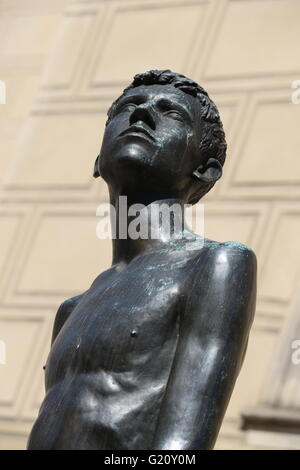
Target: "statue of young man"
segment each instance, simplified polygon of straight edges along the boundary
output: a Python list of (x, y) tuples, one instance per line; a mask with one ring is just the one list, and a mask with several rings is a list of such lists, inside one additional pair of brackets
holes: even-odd
[[(63, 303), (58, 310), (54, 325), (52, 346), (46, 366), (46, 395), (29, 440), (28, 449), (92, 449), (115, 450), (209, 449), (213, 447), (244, 356), (255, 308), (256, 286), (256, 257), (246, 246), (231, 242), (221, 243), (201, 238), (180, 224), (174, 224), (172, 233), (169, 237), (163, 225), (155, 227), (156, 237), (147, 239), (119, 236), (118, 229), (113, 243), (113, 260), (111, 268), (100, 274), (86, 292)], [(141, 222), (151, 229), (151, 208), (166, 205), (195, 203), (208, 192), (221, 176), (226, 152), (225, 136), (217, 109), (202, 87), (184, 76), (168, 71), (154, 70), (135, 76), (134, 81), (110, 108), (100, 155), (96, 160), (94, 177), (101, 175), (108, 184), (111, 202), (119, 216), (119, 196), (127, 196), (127, 204), (143, 203), (145, 208), (141, 213)]]

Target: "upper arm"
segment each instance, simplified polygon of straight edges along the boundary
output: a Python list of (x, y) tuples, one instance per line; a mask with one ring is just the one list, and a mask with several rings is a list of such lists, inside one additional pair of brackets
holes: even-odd
[(184, 327), (187, 336), (197, 336), (200, 343), (205, 338), (209, 339), (213, 337), (216, 341), (222, 342), (224, 340), (234, 339), (239, 343), (242, 338), (248, 334), (254, 316), (256, 297), (256, 258), (254, 252), (242, 245), (222, 244), (215, 252), (206, 269), (202, 269), (202, 272), (195, 273), (191, 293), (188, 299), (184, 315)]
[(250, 249), (223, 244), (204, 259), (199, 259), (189, 286), (189, 293), (182, 317), (179, 339), (174, 360), (162, 406), (157, 430), (156, 449), (206, 449), (212, 447), (215, 440), (243, 359), (255, 308), (256, 286), (256, 257)]
[[(203, 259), (200, 263), (193, 277), (187, 302), (182, 317), (180, 347), (185, 356), (195, 356), (195, 362), (202, 356), (203, 350), (216, 352), (222, 349), (222, 354), (231, 355), (233, 360), (242, 361), (255, 310), (256, 294), (256, 258), (254, 253), (247, 248), (242, 246), (238, 248), (229, 244), (223, 244), (215, 250), (212, 257), (208, 257), (206, 267), (202, 265)], [(193, 344), (192, 349), (188, 344)]]
[(54, 323), (52, 335), (51, 345), (53, 344), (56, 338), (64, 324), (78, 303), (81, 298), (82, 298), (83, 294), (76, 296), (69, 299), (63, 302), (60, 306), (57, 312)]

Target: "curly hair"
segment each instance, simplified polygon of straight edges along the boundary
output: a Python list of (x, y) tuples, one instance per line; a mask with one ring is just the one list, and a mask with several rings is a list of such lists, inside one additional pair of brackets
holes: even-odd
[[(108, 115), (107, 124), (108, 124), (113, 115), (116, 106), (119, 100), (130, 90), (139, 86), (146, 85), (171, 85), (188, 94), (198, 99), (201, 105), (200, 110), (200, 114), (203, 124), (202, 136), (199, 145), (199, 155), (202, 164), (210, 158), (214, 158), (218, 160), (223, 167), (225, 161), (227, 146), (223, 127), (218, 110), (215, 104), (204, 89), (194, 81), (181, 74), (176, 73), (169, 70), (151, 70), (135, 75), (131, 84), (125, 88), (121, 96), (114, 101), (107, 114)], [(211, 183), (202, 183), (197, 191), (193, 195), (189, 202), (193, 205), (213, 187), (214, 182)]]

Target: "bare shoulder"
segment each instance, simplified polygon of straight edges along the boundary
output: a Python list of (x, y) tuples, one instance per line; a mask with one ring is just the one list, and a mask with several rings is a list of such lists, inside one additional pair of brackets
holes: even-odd
[[(204, 246), (204, 257), (206, 260), (207, 269), (213, 271), (216, 264), (219, 266), (223, 264), (230, 268), (227, 271), (232, 273), (236, 269), (250, 269), (256, 271), (257, 262), (255, 253), (252, 249), (242, 243), (230, 241), (226, 242), (218, 242), (210, 240), (206, 240)], [(203, 258), (203, 253), (199, 252), (197, 255), (199, 259)]]
[(206, 240), (203, 249), (195, 254), (193, 272), (189, 280), (188, 303), (190, 311), (189, 318), (193, 317), (194, 331), (203, 331), (206, 327), (210, 328), (212, 320), (220, 325), (219, 333), (226, 332), (229, 327), (237, 331), (239, 326), (246, 331), (252, 322), (255, 310), (256, 292), (256, 257), (253, 251), (245, 245), (234, 242), (217, 242)]
[(217, 259), (220, 260), (220, 256), (225, 255), (228, 261), (238, 265), (240, 264), (245, 265), (256, 265), (257, 261), (256, 260), (256, 256), (253, 250), (247, 246), (243, 244), (238, 242), (229, 241), (221, 243), (219, 242), (215, 242), (211, 249), (214, 251)]
[(226, 292), (226, 302), (232, 297), (238, 297), (246, 302), (247, 298), (254, 298), (256, 294), (256, 277), (257, 263), (255, 254), (248, 246), (235, 242), (217, 242), (206, 239), (202, 250), (195, 254), (194, 261), (194, 266), (192, 276), (192, 288), (189, 292), (201, 292), (201, 296), (205, 292), (216, 299), (220, 299)]
[(68, 299), (63, 302), (62, 303), (58, 309), (55, 319), (54, 324), (52, 338), (52, 344), (64, 324), (72, 312), (83, 296), (85, 294), (81, 294), (76, 296), (75, 296)]
[(68, 311), (73, 310), (73, 309), (77, 304), (83, 296), (85, 294), (80, 294), (78, 295), (65, 300), (60, 306), (60, 310), (61, 309), (64, 311)]

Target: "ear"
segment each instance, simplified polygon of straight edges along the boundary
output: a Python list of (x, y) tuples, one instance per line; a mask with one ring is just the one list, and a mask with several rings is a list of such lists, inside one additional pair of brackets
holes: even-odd
[(94, 168), (94, 172), (93, 174), (94, 178), (96, 178), (100, 176), (99, 167), (99, 156), (101, 155), (98, 155), (95, 162)]
[(193, 176), (194, 176), (199, 180), (203, 182), (212, 183), (216, 181), (221, 178), (222, 174), (222, 166), (220, 162), (216, 159), (214, 158), (209, 158), (206, 163), (202, 164), (193, 172)]

